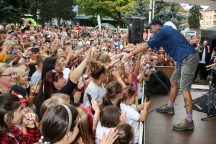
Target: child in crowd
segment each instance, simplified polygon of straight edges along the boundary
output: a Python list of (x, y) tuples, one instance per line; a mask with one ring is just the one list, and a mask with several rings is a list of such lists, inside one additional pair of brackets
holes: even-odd
[[(126, 87), (124, 90), (123, 98), (122, 99), (122, 103), (120, 105), (121, 111), (122, 113), (126, 112), (126, 115), (128, 120), (128, 124), (129, 124), (134, 127), (135, 133), (133, 143), (138, 143), (139, 135), (138, 131), (139, 129), (139, 122), (141, 121), (145, 121), (145, 120), (147, 116), (147, 112), (149, 105), (150, 107), (151, 101), (149, 101), (147, 102), (145, 98), (145, 102), (141, 104), (136, 106), (134, 103), (136, 98), (135, 91), (134, 89), (130, 87)], [(139, 111), (140, 111), (143, 110), (140, 115)]]
[(126, 113), (121, 114), (120, 109), (115, 106), (114, 106), (110, 105), (112, 106), (107, 106), (102, 109), (100, 113), (100, 121), (97, 126), (96, 131), (96, 144), (100, 143), (99, 142), (100, 139), (101, 141), (103, 134), (103, 132), (108, 133), (109, 130), (117, 126), (117, 125), (122, 123), (122, 124), (127, 122)]
[(116, 128), (118, 131), (118, 137), (114, 143), (115, 144), (131, 144), (133, 140), (134, 136), (134, 129), (131, 125), (127, 124), (121, 124), (116, 127)]

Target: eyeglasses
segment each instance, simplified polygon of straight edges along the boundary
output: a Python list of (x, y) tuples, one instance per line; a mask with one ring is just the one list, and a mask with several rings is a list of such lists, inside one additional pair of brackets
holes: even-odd
[(11, 73), (7, 75), (0, 75), (1, 76), (10, 76), (10, 77), (14, 75), (17, 75), (17, 72), (12, 72), (14, 73)]

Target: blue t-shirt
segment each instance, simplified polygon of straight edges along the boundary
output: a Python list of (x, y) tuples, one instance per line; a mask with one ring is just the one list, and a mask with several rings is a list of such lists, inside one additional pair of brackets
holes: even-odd
[(148, 40), (147, 43), (150, 48), (154, 50), (160, 50), (158, 49), (162, 46), (166, 53), (168, 53), (173, 59), (177, 63), (176, 68), (178, 67), (185, 57), (196, 52), (195, 48), (189, 44), (189, 43), (186, 39), (181, 33), (174, 29), (170, 26), (164, 26), (158, 30), (152, 39)]

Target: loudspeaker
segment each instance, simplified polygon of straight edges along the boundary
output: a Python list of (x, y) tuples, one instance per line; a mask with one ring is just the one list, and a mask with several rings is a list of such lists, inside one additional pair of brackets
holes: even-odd
[(130, 19), (129, 30), (128, 29), (129, 33), (129, 38), (128, 36), (129, 43), (139, 43), (143, 42), (143, 38), (144, 24), (144, 18), (135, 17), (131, 17)]
[(150, 93), (155, 94), (167, 94), (170, 90), (170, 86), (169, 79), (163, 72), (159, 70), (160, 71), (154, 72), (152, 72), (151, 76), (150, 74), (150, 79), (147, 83), (147, 84), (149, 88)]
[(163, 71), (159, 70), (156, 72), (156, 74), (160, 80), (164, 83), (169, 90), (170, 90), (171, 84), (170, 85), (170, 80)]

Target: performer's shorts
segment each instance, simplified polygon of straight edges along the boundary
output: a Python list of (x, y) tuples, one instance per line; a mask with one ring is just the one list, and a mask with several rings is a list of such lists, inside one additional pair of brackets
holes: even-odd
[(178, 84), (180, 87), (180, 91), (190, 91), (193, 80), (197, 67), (199, 63), (199, 57), (198, 53), (194, 53), (190, 55), (189, 55), (186, 57), (184, 59), (175, 70), (170, 80), (171, 81), (178, 83)]

